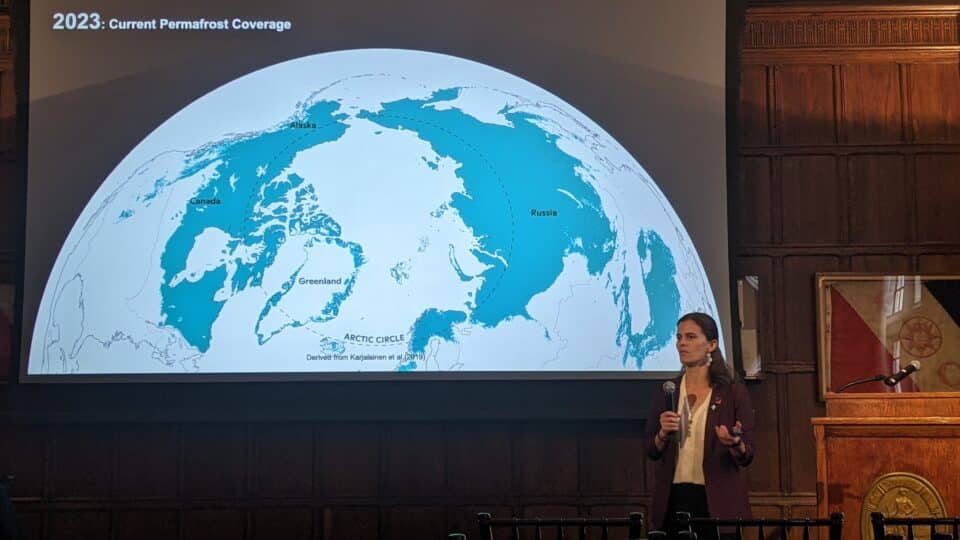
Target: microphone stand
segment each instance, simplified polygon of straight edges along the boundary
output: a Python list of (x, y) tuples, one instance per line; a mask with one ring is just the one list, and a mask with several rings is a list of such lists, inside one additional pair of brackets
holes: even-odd
[(847, 383), (836, 390), (836, 393), (840, 393), (849, 388), (857, 385), (864, 384), (872, 382), (877, 382), (884, 381), (887, 377), (882, 374), (871, 377), (862, 379), (855, 380)]

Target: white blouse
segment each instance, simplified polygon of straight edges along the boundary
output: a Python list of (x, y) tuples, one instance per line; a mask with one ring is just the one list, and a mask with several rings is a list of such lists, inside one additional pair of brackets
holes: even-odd
[(703, 466), (704, 447), (707, 411), (712, 395), (712, 388), (700, 403), (695, 403), (692, 409), (688, 403), (685, 380), (685, 376), (681, 379), (679, 399), (680, 431), (678, 435), (678, 458), (674, 476), (673, 483), (689, 483), (701, 485), (705, 485)]

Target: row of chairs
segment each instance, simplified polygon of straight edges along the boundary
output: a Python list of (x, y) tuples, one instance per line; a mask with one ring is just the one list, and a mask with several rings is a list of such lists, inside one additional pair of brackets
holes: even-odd
[[(904, 518), (886, 517), (881, 513), (876, 512), (871, 514), (872, 528), (876, 539), (891, 539), (904, 538), (904, 534), (899, 534), (905, 529), (905, 536), (907, 540), (913, 540), (919, 535), (917, 529), (922, 531), (925, 527), (927, 531), (926, 537), (932, 540), (955, 540), (960, 539), (960, 516), (944, 518)], [(888, 528), (897, 531), (896, 533), (888, 532)]]
[[(747, 538), (787, 540), (791, 530), (800, 530), (802, 539), (809, 540), (813, 529), (826, 529), (828, 540), (841, 540), (845, 518), (842, 513), (833, 513), (829, 518), (741, 519), (695, 518), (686, 513), (677, 513), (676, 518), (676, 532), (669, 534), (663, 531), (649, 531), (647, 538), (651, 540), (669, 540), (675, 538), (686, 540), (705, 540), (701, 537), (743, 540)], [(488, 513), (477, 514), (481, 540), (496, 540), (500, 538), (521, 539), (523, 529), (531, 532), (534, 540), (542, 540), (553, 537), (557, 540), (586, 540), (590, 531), (599, 531), (600, 540), (608, 540), (618, 530), (626, 529), (628, 540), (639, 540), (642, 536), (644, 515), (635, 511), (626, 518), (494, 518)], [(960, 540), (960, 517), (944, 518), (902, 518), (886, 517), (881, 513), (872, 513), (871, 520), (874, 540), (914, 540), (923, 533), (932, 540)], [(464, 533), (451, 533), (447, 540), (468, 540)], [(506, 535), (495, 535), (494, 529), (507, 529)]]
[[(662, 531), (649, 531), (649, 540), (669, 540), (670, 536), (686, 540), (702, 540), (698, 535), (714, 538), (733, 538), (743, 540), (747, 537), (745, 531), (756, 530), (756, 540), (768, 540), (767, 532), (774, 530), (777, 540), (788, 540), (790, 529), (800, 529), (803, 540), (810, 540), (812, 529), (826, 528), (828, 540), (841, 540), (844, 522), (843, 513), (835, 513), (825, 519), (794, 518), (780, 519), (739, 519), (695, 518), (686, 513), (678, 513), (675, 518), (676, 532), (672, 535)], [(626, 529), (628, 540), (639, 540), (642, 536), (644, 517), (642, 513), (632, 512), (625, 518), (562, 518), (554, 519), (516, 518), (498, 519), (485, 512), (477, 515), (482, 540), (495, 540), (494, 529), (509, 529), (510, 540), (520, 540), (522, 528), (532, 530), (534, 540), (542, 540), (552, 532), (556, 540), (586, 540), (590, 530), (600, 530), (600, 540), (610, 540), (611, 530)], [(925, 527), (929, 540), (960, 540), (960, 517), (942, 518), (906, 518), (886, 517), (881, 513), (872, 513), (871, 520), (874, 540), (914, 540)], [(0, 540), (20, 540), (20, 536), (9, 494), (9, 486), (12, 476), (0, 475)], [(468, 540), (463, 533), (451, 533), (447, 540)], [(721, 533), (732, 529), (732, 533)]]

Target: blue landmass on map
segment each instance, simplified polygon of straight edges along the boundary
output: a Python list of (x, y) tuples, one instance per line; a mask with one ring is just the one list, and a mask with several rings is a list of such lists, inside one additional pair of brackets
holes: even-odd
[[(227, 247), (235, 269), (229, 286), (232, 293), (262, 285), (264, 273), (273, 263), (280, 248), (290, 235), (309, 234), (350, 251), (358, 267), (363, 260), (361, 247), (339, 238), (341, 229), (334, 219), (320, 211), (312, 186), (303, 186), (303, 179), (295, 174), (276, 182), (279, 174), (290, 165), (296, 155), (303, 150), (338, 140), (347, 130), (346, 115), (338, 112), (340, 104), (328, 101), (318, 101), (304, 109), (298, 121), (317, 125), (310, 129), (296, 129), (284, 125), (270, 130), (209, 145), (194, 152), (177, 180), (190, 177), (211, 166), (215, 166), (215, 173), (207, 176), (195, 195), (195, 199), (219, 200), (219, 204), (186, 204), (179, 225), (168, 240), (161, 256), (161, 265), (164, 275), (161, 287), (161, 311), (163, 324), (175, 328), (191, 346), (204, 353), (210, 348), (212, 328), (227, 299), (214, 296), (225, 286), (228, 275), (227, 262), (206, 272), (196, 282), (184, 279), (174, 283), (174, 278), (185, 270), (188, 256), (200, 234), (207, 228), (216, 228), (232, 236)], [(335, 314), (344, 298), (349, 295), (354, 281), (347, 279), (343, 290), (334, 297), (334, 305), (323, 306), (321, 317)], [(293, 275), (270, 297), (261, 314), (261, 320), (290, 288), (297, 275)], [(281, 203), (270, 211), (254, 210)], [(236, 254), (240, 247), (245, 248), (246, 257)], [(295, 208), (282, 207), (292, 199)], [(162, 188), (159, 180), (155, 189)]]
[(411, 331), (411, 336), (409, 350), (414, 353), (424, 353), (431, 338), (438, 338), (450, 341), (454, 341), (452, 328), (455, 324), (465, 322), (467, 318), (467, 314), (461, 311), (442, 311), (432, 308), (424, 311), (413, 324)]
[(492, 328), (513, 317), (530, 318), (526, 308), (531, 299), (551, 286), (563, 270), (565, 256), (576, 253), (585, 257), (590, 275), (598, 275), (612, 258), (616, 242), (616, 234), (602, 208), (598, 192), (578, 173), (584, 163), (564, 152), (558, 145), (558, 137), (538, 125), (544, 118), (528, 113), (504, 109), (501, 113), (511, 125), (485, 123), (455, 107), (439, 109), (431, 105), (457, 98), (460, 89), (441, 89), (424, 100), (406, 99), (385, 103), (378, 112), (363, 111), (357, 115), (388, 129), (409, 130), (428, 143), (438, 156), (451, 158), (462, 165), (455, 172), (463, 182), (464, 192), (451, 194), (450, 207), (456, 210), (477, 241), (478, 246), (471, 253), (488, 267), (479, 275), (483, 281), (469, 310), (469, 322)]
[(451, 266), (454, 270), (458, 276), (461, 281), (466, 282), (470, 281), (475, 278), (466, 274), (462, 269), (456, 257), (455, 250), (455, 246), (452, 244), (448, 244), (448, 255), (450, 262)]
[(629, 304), (630, 280), (625, 276), (618, 290), (614, 292), (614, 301), (621, 307), (616, 341), (617, 345), (622, 345), (626, 342), (623, 359), (624, 365), (630, 358), (636, 363), (637, 369), (641, 369), (645, 358), (668, 344), (673, 337), (677, 320), (680, 316), (680, 293), (676, 284), (676, 265), (672, 252), (656, 231), (641, 231), (638, 236), (636, 249), (643, 269), (643, 285), (647, 296), (650, 318), (642, 332), (632, 334), (632, 317)]

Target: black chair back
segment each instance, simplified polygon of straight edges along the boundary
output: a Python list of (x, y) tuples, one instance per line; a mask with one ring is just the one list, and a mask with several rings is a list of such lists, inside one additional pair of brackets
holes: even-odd
[(520, 540), (521, 529), (527, 529), (532, 530), (535, 540), (586, 540), (588, 530), (596, 529), (600, 530), (601, 540), (608, 540), (612, 529), (627, 529), (627, 536), (629, 540), (638, 540), (642, 537), (643, 513), (633, 512), (626, 518), (553, 518), (549, 519), (531, 518), (514, 518), (498, 519), (494, 518), (488, 513), (478, 513), (478, 521), (481, 533), (481, 540), (495, 540), (494, 529), (508, 529), (510, 540)]
[(801, 528), (803, 540), (810, 540), (810, 528), (828, 528), (828, 540), (841, 540), (845, 516), (841, 513), (835, 513), (826, 519), (793, 518), (775, 519), (764, 518), (748, 519), (694, 518), (687, 513), (676, 513), (677, 527), (689, 538), (697, 539), (696, 530), (712, 530), (713, 537), (720, 538), (722, 528), (726, 529), (734, 528), (733, 536), (738, 540), (746, 539), (745, 530), (753, 529), (757, 530), (756, 540), (765, 540), (767, 531), (777, 530), (779, 540), (788, 540), (790, 528)]
[[(906, 527), (906, 540), (915, 540), (916, 529), (927, 527), (931, 540), (960, 540), (960, 516), (955, 517), (939, 518), (930, 517), (926, 518), (905, 518), (885, 517), (881, 512), (875, 512), (870, 515), (874, 538), (886, 540), (903, 539), (903, 535), (890, 533), (886, 531), (887, 526), (896, 527)], [(949, 533), (941, 532), (945, 529), (949, 530)]]

